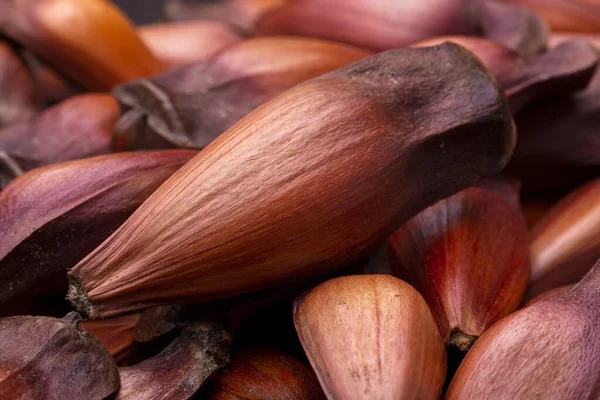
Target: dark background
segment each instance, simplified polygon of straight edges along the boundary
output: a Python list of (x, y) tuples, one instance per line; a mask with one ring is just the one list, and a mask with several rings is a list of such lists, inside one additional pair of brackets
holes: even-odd
[[(126, 12), (131, 19), (138, 24), (144, 24), (161, 21), (162, 19), (162, 9), (166, 0), (113, 0), (113, 2), (119, 6), (122, 10)], [(186, 0), (189, 1), (202, 1), (200, 0)]]

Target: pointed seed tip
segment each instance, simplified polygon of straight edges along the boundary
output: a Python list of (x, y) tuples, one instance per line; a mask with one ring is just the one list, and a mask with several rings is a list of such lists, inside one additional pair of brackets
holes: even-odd
[(83, 285), (69, 272), (68, 275), (69, 287), (67, 295), (67, 298), (76, 309), (84, 318), (89, 319), (94, 319), (97, 314), (97, 309), (92, 303)]
[(449, 347), (452, 346), (456, 347), (463, 352), (467, 352), (472, 346), (474, 344), (478, 337), (473, 335), (469, 335), (459, 330), (453, 330), (446, 341), (446, 345)]

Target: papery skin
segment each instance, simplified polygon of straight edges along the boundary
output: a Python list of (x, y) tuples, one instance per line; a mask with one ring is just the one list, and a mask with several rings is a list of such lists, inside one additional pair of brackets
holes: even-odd
[(164, 13), (167, 19), (171, 21), (208, 20), (222, 21), (239, 29), (246, 32), (251, 32), (256, 22), (262, 15), (271, 10), (276, 9), (286, 4), (289, 0), (222, 0), (214, 2), (202, 3), (186, 0), (167, 0), (164, 9)]
[(39, 111), (39, 105), (36, 97), (35, 84), (25, 65), (17, 53), (8, 42), (0, 40), (0, 128), (31, 118)]
[(292, 0), (285, 5), (267, 13), (257, 22), (257, 31), (261, 34), (290, 34), (317, 37), (344, 42), (378, 51), (402, 47), (430, 38), (443, 35), (468, 35), (481, 36), (498, 41), (523, 54), (534, 54), (543, 50), (546, 46), (548, 32), (544, 23), (526, 9), (504, 5), (493, 1), (471, 0), (407, 0), (403, 1), (387, 0)]
[(502, 0), (508, 4), (514, 4), (528, 7), (538, 14), (549, 24), (553, 31), (573, 31), (595, 33), (600, 33), (600, 2), (597, 0)]
[(71, 313), (63, 319), (31, 316), (22, 316), (0, 319), (0, 398), (18, 400), (42, 399), (53, 400), (76, 399), (103, 400), (119, 388), (119, 374), (114, 362), (106, 350), (90, 335), (76, 326), (80, 316), (75, 313)]
[(279, 351), (263, 347), (244, 348), (233, 355), (231, 363), (208, 383), (207, 387), (199, 396), (206, 400), (234, 400), (239, 399), (252, 400), (275, 399), (320, 400), (325, 398), (314, 372), (306, 365), (293, 357)]
[(561, 96), (586, 88), (593, 76), (598, 64), (598, 51), (584, 40), (577, 40), (567, 41), (560, 44), (544, 53), (526, 57), (497, 42), (481, 38), (462, 36), (443, 36), (414, 44), (413, 47), (424, 47), (449, 42), (459, 44), (474, 53), (494, 75), (505, 92), (509, 100), (512, 114), (516, 115), (528, 104), (540, 99), (547, 99), (550, 95)]
[(12, 182), (0, 195), (0, 315), (11, 312), (9, 305), (45, 291), (64, 293), (67, 285), (66, 269), (79, 261), (118, 228), (144, 200), (172, 174), (194, 156), (194, 151), (173, 151), (126, 153), (102, 156), (43, 167), (27, 173)]
[(107, 91), (117, 84), (133, 79), (155, 75), (163, 71), (164, 67), (151, 53), (138, 36), (132, 24), (111, 2), (103, 0), (1, 0), (0, 5), (0, 32), (20, 43), (68, 78), (73, 80), (92, 91)]
[(519, 210), (511, 205), (501, 196), (489, 190), (473, 187), (456, 194), (433, 205), (406, 223), (390, 237), (388, 250), (392, 274), (412, 284), (423, 296), (431, 309), (442, 336), (448, 346), (455, 346), (464, 351), (468, 350), (474, 341), (494, 323), (519, 307), (526, 287), (529, 275), (529, 246), (527, 226)]
[(210, 377), (229, 363), (229, 346), (231, 342), (231, 338), (225, 329), (217, 324), (209, 322), (196, 322), (184, 327), (180, 336), (156, 356), (132, 366), (119, 368), (121, 387), (114, 400), (185, 400), (191, 398)]
[(225, 24), (217, 21), (194, 21), (190, 22), (170, 23), (162, 23), (138, 26), (137, 31), (140, 37), (156, 58), (166, 65), (172, 68), (184, 65), (208, 60), (217, 53), (242, 40), (241, 36)]
[(71, 270), (70, 300), (90, 315), (110, 315), (161, 304), (205, 301), (253, 292), (294, 281), (326, 274), (365, 256), (399, 225), (425, 207), (504, 167), (515, 143), (515, 133), (504, 96), (480, 63), (468, 51), (449, 43), (440, 47), (398, 50), (379, 54), (293, 88), (249, 115), (210, 145), (162, 186), (116, 233)]
[(566, 293), (571, 291), (577, 284), (568, 284), (562, 286), (556, 287), (543, 292), (537, 295), (530, 299), (525, 303), (524, 307), (534, 304), (538, 302), (552, 297), (559, 296)]
[(119, 366), (128, 365), (130, 362), (136, 346), (136, 342), (134, 338), (134, 332), (141, 317), (142, 316), (138, 313), (101, 320), (95, 320), (83, 321), (79, 323), (79, 327), (94, 336), (107, 350)]
[(324, 282), (294, 302), (294, 322), (297, 332), (311, 364), (328, 399), (362, 400), (375, 399), (440, 399), (446, 368), (446, 353), (444, 345), (427, 304), (415, 289), (399, 279), (386, 275), (357, 275), (337, 278)]
[(600, 179), (596, 179), (579, 188), (556, 204), (548, 214), (533, 228), (531, 243), (531, 280), (527, 295), (532, 296), (564, 284), (576, 282), (586, 274), (600, 257)]
[(459, 399), (597, 399), (600, 395), (600, 327), (598, 323), (600, 304), (600, 263), (569, 293), (537, 302), (503, 319), (483, 334), (466, 356), (449, 387), (446, 398), (450, 400)]
[(0, 188), (4, 187), (10, 180), (26, 171), (49, 164), (110, 153), (111, 135), (119, 115), (118, 105), (114, 97), (106, 94), (86, 94), (71, 98), (50, 108), (28, 120), (0, 130), (0, 155), (4, 155), (0, 161)]
[(203, 148), (238, 121), (262, 104), (295, 85), (369, 56), (370, 52), (347, 45), (314, 39), (277, 37), (250, 39), (231, 47), (205, 62), (178, 69), (149, 80), (138, 80), (119, 87), (114, 92), (124, 112), (115, 130), (117, 149), (162, 148), (174, 147), (193, 148)]

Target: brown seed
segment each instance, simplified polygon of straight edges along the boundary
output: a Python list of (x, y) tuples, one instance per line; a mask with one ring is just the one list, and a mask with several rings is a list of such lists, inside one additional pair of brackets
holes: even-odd
[(596, 179), (578, 189), (562, 200), (549, 212), (545, 218), (536, 225), (532, 233), (531, 248), (531, 282), (527, 292), (530, 297), (564, 284), (576, 282), (586, 274), (600, 257), (600, 179)]
[(294, 307), (294, 321), (298, 335), (328, 399), (380, 399), (439, 399), (446, 372), (446, 354), (443, 342), (427, 304), (415, 289), (399, 279), (386, 275), (358, 275), (341, 277), (327, 281), (296, 300)]
[(427, 206), (503, 168), (515, 143), (515, 133), (505, 97), (483, 67), (470, 53), (455, 44), (420, 49), (405, 49), (379, 54), (293, 88), (251, 113), (198, 155), (153, 194), (115, 234), (71, 270), (70, 299), (89, 315), (107, 316), (161, 304), (206, 301), (262, 290), (289, 282), (327, 274), (366, 255), (401, 224)]
[(115, 154), (51, 165), (28, 172), (11, 183), (0, 195), (0, 314), (11, 313), (9, 303), (17, 303), (43, 292), (64, 293), (67, 285), (66, 269), (79, 261), (105, 239), (159, 186), (172, 174), (196, 154), (190, 151), (164, 151)]
[(587, 87), (595, 72), (598, 62), (598, 52), (587, 41), (577, 40), (564, 42), (546, 52), (526, 57), (521, 55), (497, 42), (480, 38), (464, 36), (447, 36), (432, 39), (415, 44), (414, 48), (434, 45), (449, 41), (463, 46), (474, 53), (495, 76), (508, 97), (513, 115), (517, 115), (522, 108), (528, 104), (540, 99), (546, 99), (550, 96), (564, 95), (583, 89)]
[(325, 399), (314, 372), (306, 365), (293, 357), (279, 351), (262, 347), (244, 349), (233, 355), (232, 360), (226, 369), (210, 380), (207, 386), (200, 394), (200, 398), (207, 400), (234, 400), (238, 399), (251, 400), (283, 399), (306, 400), (316, 400)]
[(132, 359), (136, 344), (134, 337), (134, 332), (141, 317), (141, 314), (132, 314), (101, 320), (95, 320), (83, 321), (79, 323), (79, 327), (94, 336), (107, 350), (119, 366), (128, 365)]
[(165, 4), (164, 13), (168, 20), (173, 21), (206, 20), (212, 20), (224, 22), (246, 32), (252, 31), (258, 18), (270, 10), (278, 8), (290, 0), (221, 0), (214, 2), (197, 2), (186, 0), (167, 0)]
[(82, 158), (105, 154), (110, 152), (111, 135), (119, 114), (118, 104), (112, 96), (103, 94), (87, 94), (71, 98), (47, 110), (28, 120), (0, 130), (0, 188), (4, 187), (9, 181), (26, 171), (45, 165)]
[(216, 324), (208, 322), (200, 322), (187, 325), (183, 330), (178, 338), (156, 356), (133, 366), (119, 368), (121, 387), (114, 400), (185, 400), (191, 398), (210, 377), (229, 363), (229, 346), (231, 342), (231, 338), (224, 328)]
[(463, 399), (597, 399), (600, 394), (600, 357), (600, 328), (598, 324), (600, 305), (600, 264), (599, 262), (571, 292), (540, 301), (506, 317), (485, 332), (468, 353), (457, 372), (447, 393), (447, 400)]
[(512, 49), (524, 54), (534, 54), (546, 48), (548, 32), (544, 22), (526, 9), (507, 5), (492, 1), (464, 0), (434, 0), (425, 2), (418, 0), (406, 0), (399, 2), (395, 0), (303, 0), (289, 2), (282, 6), (274, 9), (262, 16), (257, 25), (258, 32), (264, 34), (289, 34), (316, 37), (344, 42), (379, 51), (401, 47), (430, 38), (443, 35), (469, 35), (480, 36), (500, 42)]
[(369, 56), (369, 52), (347, 45), (313, 39), (280, 37), (251, 39), (240, 43), (218, 54), (210, 60), (176, 70), (149, 80), (138, 80), (119, 87), (114, 92), (120, 103), (123, 113), (115, 130), (117, 149), (164, 148), (173, 147), (202, 148), (257, 107), (294, 85)]
[(34, 116), (38, 111), (39, 105), (36, 97), (35, 84), (25, 65), (19, 57), (18, 53), (5, 41), (0, 40), (0, 128), (26, 120)]
[(167, 66), (175, 67), (208, 60), (217, 53), (239, 42), (242, 38), (234, 30), (224, 23), (213, 21), (194, 21), (192, 22), (170, 23), (163, 23), (139, 26), (137, 30), (140, 37), (146, 45), (157, 58)]
[(63, 319), (45, 317), (23, 316), (0, 319), (0, 398), (17, 400), (36, 399), (58, 400), (83, 398), (91, 400), (103, 400), (119, 388), (119, 375), (114, 361), (100, 343), (86, 332), (77, 327), (77, 322), (81, 319), (77, 313), (71, 313)]
[[(464, 351), (468, 350), (476, 339), (494, 323), (519, 307), (523, 296), (529, 275), (529, 246), (527, 226), (519, 210), (512, 206), (500, 195), (490, 190), (473, 187), (440, 201), (422, 212), (405, 224), (391, 236), (389, 252), (392, 273), (412, 284), (423, 296), (431, 309), (442, 336), (448, 346), (455, 346)], [(519, 190), (514, 190), (516, 198)]]
[(1, 0), (0, 5), (0, 31), (29, 49), (62, 74), (90, 90), (97, 91), (108, 91), (115, 85), (133, 79), (155, 75), (163, 71), (164, 67), (151, 53), (138, 36), (131, 22), (110, 2), (102, 0)]

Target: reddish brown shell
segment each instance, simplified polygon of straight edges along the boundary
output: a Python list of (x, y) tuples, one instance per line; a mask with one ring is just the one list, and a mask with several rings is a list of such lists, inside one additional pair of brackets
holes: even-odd
[(468, 353), (458, 370), (447, 392), (447, 400), (504, 398), (509, 399), (597, 399), (600, 395), (600, 356), (600, 327), (598, 323), (600, 306), (600, 262), (569, 293), (542, 300), (504, 318), (483, 334)]
[(231, 400), (240, 399), (253, 400), (276, 399), (313, 400), (325, 399), (317, 379), (311, 368), (293, 357), (279, 351), (262, 347), (243, 349), (232, 356), (232, 360), (225, 370), (213, 378), (209, 383), (207, 388), (199, 396), (206, 400)]
[(427, 304), (415, 289), (405, 282), (388, 275), (358, 275), (336, 278), (325, 282), (297, 299), (294, 305), (294, 323), (299, 337), (324, 391), (329, 399), (344, 399), (349, 400), (372, 399), (390, 400), (399, 399), (439, 399), (446, 373), (446, 353), (444, 344)]
[(578, 189), (557, 203), (552, 209), (534, 228), (532, 233), (531, 248), (532, 263), (531, 270), (531, 282), (528, 291), (528, 296), (534, 296), (547, 290), (569, 283), (575, 283), (585, 275), (600, 257), (600, 179), (596, 179)]
[(510, 204), (501, 196), (489, 190), (478, 188), (470, 188), (437, 203), (425, 210), (405, 224), (391, 236), (389, 251), (392, 273), (412, 284), (424, 297), (432, 311), (442, 336), (448, 344), (467, 350), (478, 337), (495, 322), (518, 308), (521, 302), (529, 276), (529, 243), (527, 226), (519, 210)]
[(155, 75), (163, 71), (164, 67), (151, 53), (138, 36), (132, 23), (110, 2), (102, 0), (3, 0), (0, 4), (0, 32), (23, 45), (66, 77), (93, 91), (107, 91), (117, 84), (133, 79)]

